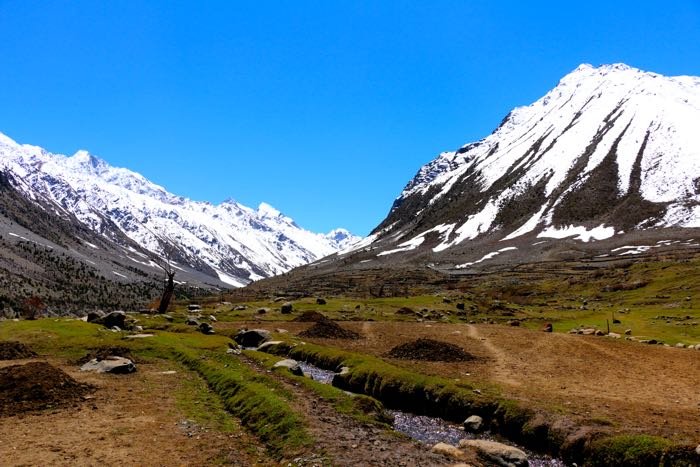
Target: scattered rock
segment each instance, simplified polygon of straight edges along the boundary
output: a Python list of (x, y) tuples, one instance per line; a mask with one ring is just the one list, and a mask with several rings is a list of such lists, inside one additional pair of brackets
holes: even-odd
[(299, 376), (304, 376), (303, 372), (299, 364), (296, 360), (290, 359), (285, 359), (275, 363), (272, 368), (285, 368), (289, 370), (293, 374)]
[(391, 349), (386, 355), (393, 358), (412, 360), (437, 361), (457, 362), (474, 360), (475, 357), (454, 344), (425, 338), (420, 339), (399, 345)]
[(629, 329), (629, 328), (624, 331), (624, 334), (629, 336), (630, 335), (632, 334), (632, 329)]
[(415, 314), (414, 310), (408, 307), (400, 307), (395, 313), (395, 314), (400, 315), (411, 315)]
[(283, 314), (291, 314), (293, 310), (293, 306), (292, 303), (288, 302), (285, 302), (281, 307), (280, 312)]
[(327, 302), (326, 301), (324, 298), (319, 297), (317, 298), (316, 299), (316, 304), (319, 305), (326, 305)]
[(465, 310), (465, 304), (461, 302), (456, 304), (456, 308), (459, 310)]
[(695, 350), (700, 350), (700, 344), (696, 344), (698, 345), (695, 345)]
[(201, 306), (198, 304), (189, 304), (187, 308), (190, 311), (196, 311), (201, 310)]
[(592, 328), (585, 328), (587, 329), (583, 329), (579, 330), (579, 334), (588, 335), (594, 335), (596, 331), (596, 329)]
[(603, 336), (606, 334), (601, 330), (596, 330), (594, 334), (596, 336)]
[(266, 308), (261, 308), (257, 310), (257, 314), (259, 315), (263, 315), (267, 313), (269, 310)]
[(212, 326), (208, 323), (200, 323), (199, 327), (198, 325), (198, 330), (202, 333), (207, 335), (211, 335), (215, 334), (215, 332)]
[(80, 383), (76, 381), (63, 371), (45, 362), (32, 362), (22, 365), (13, 365), (0, 369), (0, 416), (9, 416), (24, 412), (62, 406), (83, 400), (83, 397), (94, 390), (92, 386)]
[(251, 347), (258, 348), (262, 343), (270, 340), (270, 332), (266, 330), (262, 329), (257, 329), (247, 330), (243, 329), (238, 332), (234, 337), (234, 341), (240, 345), (244, 347)]
[(245, 305), (238, 305), (234, 307), (234, 311), (242, 311), (247, 309), (247, 306)]
[(465, 431), (473, 433), (478, 433), (482, 431), (484, 427), (483, 418), (477, 415), (472, 415), (465, 420), (463, 424)]
[(518, 320), (509, 320), (508, 323), (511, 326), (519, 327), (520, 325), (520, 321)]
[(199, 324), (200, 324), (198, 320), (194, 318), (189, 318), (186, 320), (186, 324), (192, 326), (199, 326)]
[(87, 315), (87, 322), (95, 322), (99, 319), (104, 318), (105, 314), (101, 311), (89, 311)]
[(455, 459), (464, 459), (464, 452), (460, 450), (460, 449), (456, 447), (446, 443), (441, 442), (434, 445), (431, 449), (432, 452), (454, 458)]
[(209, 315), (209, 320), (213, 322), (217, 322), (217, 318), (213, 315)]
[(680, 348), (682, 349), (686, 347), (685, 344), (681, 343), (677, 343), (675, 346), (676, 348)]
[(93, 359), (81, 366), (80, 371), (91, 371), (99, 373), (126, 374), (132, 373), (136, 371), (136, 366), (130, 359), (117, 356), (109, 356), (103, 359)]
[(11, 360), (28, 358), (32, 358), (38, 355), (28, 347), (20, 342), (8, 341), (2, 341), (0, 344), (0, 360)]
[(500, 466), (507, 467), (523, 467), (528, 466), (528, 462), (526, 453), (517, 448), (493, 441), (481, 440), (474, 440), (464, 439), (459, 442), (459, 448), (470, 448), (475, 450), (481, 455)]
[(543, 327), (542, 326), (542, 331), (550, 333), (553, 332), (553, 324), (551, 323), (545, 323)]
[(621, 338), (621, 335), (617, 333), (611, 332), (609, 334), (608, 332), (608, 337), (619, 339)]

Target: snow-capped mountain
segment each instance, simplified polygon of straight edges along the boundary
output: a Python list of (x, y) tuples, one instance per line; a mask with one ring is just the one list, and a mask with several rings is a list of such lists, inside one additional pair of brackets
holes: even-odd
[[(562, 79), (557, 86), (531, 105), (513, 109), (492, 134), (481, 140), (442, 154), (421, 168), (396, 199), (386, 219), (364, 240), (346, 252), (372, 251), (371, 257), (399, 257), (408, 252), (428, 254), (431, 260), (446, 255), (461, 255), (486, 241), (495, 242), (507, 249), (509, 241), (517, 242), (529, 238), (568, 238), (586, 242), (612, 238), (627, 232), (655, 229), (700, 227), (700, 77), (683, 76), (669, 77), (642, 71), (623, 64), (598, 66), (582, 65)], [(495, 249), (492, 257), (505, 252)]]
[(32, 200), (48, 202), (56, 215), (73, 217), (104, 237), (117, 242), (125, 235), (146, 250), (161, 256), (171, 250), (176, 263), (201, 271), (229, 285), (241, 286), (251, 281), (285, 272), (294, 267), (308, 263), (347, 247), (359, 239), (345, 230), (337, 229), (327, 234), (318, 234), (302, 229), (291, 219), (265, 203), (254, 210), (229, 199), (218, 205), (194, 201), (172, 194), (138, 174), (127, 169), (114, 167), (85, 151), (79, 151), (71, 157), (52, 153), (35, 146), (19, 144), (0, 133), (0, 169), (11, 176), (17, 190)]

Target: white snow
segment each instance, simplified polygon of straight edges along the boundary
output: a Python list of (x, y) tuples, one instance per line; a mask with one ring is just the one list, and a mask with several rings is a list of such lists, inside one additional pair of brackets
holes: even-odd
[(562, 229), (558, 229), (554, 227), (550, 227), (544, 230), (537, 235), (538, 238), (552, 238), (561, 239), (574, 236), (576, 240), (587, 242), (594, 240), (602, 240), (612, 237), (615, 233), (614, 227), (606, 227), (602, 225), (589, 230), (582, 226), (576, 226), (570, 225)]
[(124, 278), (128, 278), (128, 277), (118, 272), (114, 271), (111, 272), (117, 276)]
[(477, 264), (481, 263), (485, 261), (493, 258), (503, 253), (508, 251), (517, 250), (517, 247), (506, 247), (493, 252), (491, 252), (485, 255), (480, 259), (473, 262), (469, 262), (461, 264), (455, 266), (456, 269), (461, 269)]

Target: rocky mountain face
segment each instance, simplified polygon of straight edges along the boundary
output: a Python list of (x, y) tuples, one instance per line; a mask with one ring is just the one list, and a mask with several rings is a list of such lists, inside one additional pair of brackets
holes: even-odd
[(582, 65), (562, 79), (556, 87), (531, 105), (513, 109), (490, 136), (441, 155), (421, 168), (398, 196), (385, 220), (363, 241), (337, 257), (345, 266), (372, 268), (394, 263), (420, 263), (447, 270), (476, 269), (493, 263), (543, 260), (563, 251), (602, 255), (630, 254), (639, 246), (644, 251), (668, 244), (669, 233), (695, 235), (694, 228), (700, 227), (700, 77), (668, 77), (643, 71), (621, 64), (598, 66)]
[(216, 286), (241, 286), (258, 279), (282, 273), (345, 248), (359, 239), (345, 230), (337, 229), (327, 234), (318, 234), (302, 229), (292, 220), (265, 203), (254, 210), (231, 200), (218, 205), (190, 200), (170, 193), (136, 173), (126, 169), (113, 167), (83, 150), (70, 157), (51, 153), (39, 147), (19, 144), (0, 133), (0, 169), (4, 194), (0, 219), (0, 236), (7, 245), (25, 243), (65, 254), (112, 280), (128, 283), (148, 277), (160, 277), (160, 270), (153, 260), (170, 254), (179, 272), (176, 279), (193, 285)]

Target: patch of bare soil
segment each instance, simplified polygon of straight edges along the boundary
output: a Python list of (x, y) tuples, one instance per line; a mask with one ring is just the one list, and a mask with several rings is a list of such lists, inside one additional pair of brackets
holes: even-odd
[(54, 366), (59, 367), (80, 383), (90, 384), (98, 389), (83, 403), (56, 410), (28, 413), (0, 418), (0, 464), (4, 466), (185, 466), (228, 465), (239, 466), (274, 465), (259, 442), (242, 430), (233, 417), (234, 427), (229, 430), (221, 430), (214, 424), (205, 421), (193, 422), (179, 406), (178, 395), (196, 381), (201, 384), (199, 377), (177, 365), (165, 362), (141, 363), (138, 372), (119, 378), (110, 375), (82, 372), (74, 365), (55, 359), (48, 359)]
[[(251, 367), (276, 379), (294, 396), (290, 403), (295, 411), (305, 418), (311, 434), (317, 441), (312, 453), (302, 457), (313, 459), (318, 463), (307, 465), (330, 465), (342, 467), (371, 466), (433, 466), (454, 465), (456, 461), (430, 451), (430, 447), (396, 434), (379, 426), (363, 424), (348, 416), (338, 413), (331, 404), (315, 393), (274, 373), (267, 372), (254, 361), (243, 358)], [(474, 458), (469, 460), (471, 465), (482, 465)]]
[(301, 314), (293, 319), (292, 321), (299, 322), (318, 322), (329, 319), (327, 317), (320, 313), (316, 311), (306, 311)]
[(475, 357), (471, 354), (465, 351), (459, 346), (449, 343), (427, 338), (420, 338), (413, 341), (401, 344), (392, 348), (386, 355), (393, 358), (408, 360), (442, 361), (447, 362), (460, 362), (473, 360)]
[(129, 348), (120, 346), (105, 346), (91, 349), (87, 354), (80, 358), (77, 362), (78, 366), (84, 364), (94, 359), (100, 361), (111, 356), (124, 357), (136, 362)]
[(327, 319), (319, 321), (307, 330), (303, 331), (298, 334), (299, 337), (312, 338), (346, 339), (355, 340), (360, 339), (360, 334), (342, 327), (333, 321)]
[(30, 411), (34, 411), (64, 406), (82, 401), (84, 396), (93, 391), (93, 387), (76, 381), (63, 371), (45, 362), (31, 362), (25, 364), (8, 366), (0, 369), (0, 416), (4, 417)]
[(38, 355), (28, 347), (20, 342), (10, 341), (2, 341), (0, 344), (0, 360), (14, 360), (19, 359), (32, 358)]

